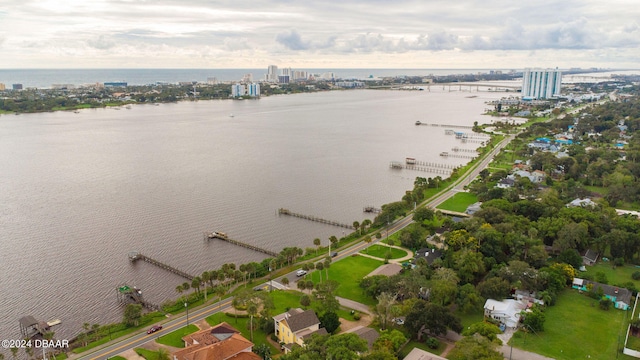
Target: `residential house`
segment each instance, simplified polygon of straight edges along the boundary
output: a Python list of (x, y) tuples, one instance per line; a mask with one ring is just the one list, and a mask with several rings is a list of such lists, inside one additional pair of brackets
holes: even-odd
[(238, 360), (259, 360), (263, 358), (252, 352), (253, 343), (242, 336), (240, 332), (227, 323), (224, 322), (212, 328), (199, 331), (188, 335), (182, 338), (185, 343), (185, 348), (177, 351), (172, 354), (172, 360), (225, 360), (229, 359)]
[(612, 301), (617, 309), (628, 310), (630, 306), (632, 293), (628, 289), (595, 282), (578, 278), (574, 278), (572, 287), (581, 291), (592, 291), (597, 292), (598, 288), (602, 289), (604, 296), (608, 299)]
[(500, 301), (492, 299), (487, 299), (484, 306), (484, 315), (498, 321), (508, 327), (513, 328), (517, 327), (520, 320), (520, 314), (527, 309), (527, 304), (521, 301), (512, 299), (507, 299)]
[(447, 359), (438, 355), (427, 352), (418, 348), (413, 348), (410, 353), (406, 355), (403, 360), (447, 360)]
[(414, 263), (417, 263), (418, 259), (423, 258), (424, 258), (429, 265), (431, 265), (436, 259), (440, 259), (442, 256), (442, 251), (438, 249), (428, 248), (423, 248), (419, 250), (413, 255), (415, 259)]
[(313, 334), (317, 334), (322, 335), (327, 333), (326, 329), (320, 327), (320, 322), (317, 316), (313, 310), (304, 310), (297, 308), (272, 317), (274, 320), (275, 334), (287, 353), (291, 350), (291, 346), (295, 345), (304, 346), (304, 338), (308, 338)]
[(582, 199), (578, 198), (572, 201), (565, 206), (568, 207), (596, 207), (594, 206), (598, 205), (589, 198)]
[(596, 263), (599, 256), (599, 253), (590, 249), (588, 249), (582, 257), (583, 259), (583, 264), (588, 265), (593, 265)]
[(497, 183), (496, 187), (504, 189), (512, 188), (515, 184), (515, 180), (510, 178), (504, 178)]
[(482, 202), (476, 202), (476, 203), (469, 205), (465, 211), (465, 213), (469, 215), (473, 215), (473, 214), (481, 209)]
[(533, 291), (519, 290), (515, 290), (514, 294), (512, 296), (517, 300), (529, 303), (533, 303), (541, 305), (545, 305), (543, 300), (538, 298), (537, 293)]
[(367, 327), (361, 327), (353, 330), (352, 332), (357, 335), (361, 338), (367, 341), (368, 346), (369, 350), (373, 350), (373, 343), (378, 339), (380, 335), (375, 329)]

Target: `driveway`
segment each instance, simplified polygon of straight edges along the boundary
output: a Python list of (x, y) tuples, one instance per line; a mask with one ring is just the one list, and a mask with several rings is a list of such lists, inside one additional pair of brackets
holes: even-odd
[(336, 298), (342, 306), (364, 313), (371, 315), (371, 311), (368, 305), (363, 304), (355, 301), (344, 298), (338, 297), (336, 295)]

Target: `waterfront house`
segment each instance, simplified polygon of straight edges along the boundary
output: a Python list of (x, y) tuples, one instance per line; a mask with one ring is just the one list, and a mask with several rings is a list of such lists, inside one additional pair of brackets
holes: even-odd
[(252, 352), (253, 343), (242, 336), (240, 332), (227, 323), (224, 322), (212, 328), (199, 331), (188, 335), (182, 338), (185, 343), (185, 348), (177, 351), (172, 354), (172, 360), (214, 360), (223, 359), (246, 360), (259, 360), (263, 358)]
[(290, 351), (293, 345), (304, 346), (304, 339), (309, 337), (313, 334), (323, 335), (327, 333), (326, 329), (320, 327), (320, 322), (317, 316), (313, 310), (303, 310), (299, 308), (295, 308), (273, 317), (274, 320), (275, 334), (278, 340), (282, 345), (286, 354)]

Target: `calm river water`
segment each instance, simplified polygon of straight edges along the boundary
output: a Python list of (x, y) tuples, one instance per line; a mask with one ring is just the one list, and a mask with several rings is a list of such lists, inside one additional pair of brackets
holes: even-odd
[(439, 157), (440, 151), (452, 152), (453, 147), (472, 149), (479, 144), (462, 142), (443, 132), (446, 127), (414, 126), (416, 119), (427, 123), (472, 125), (474, 121), (489, 122), (482, 115), (486, 101), (504, 96), (499, 93), (448, 92), (435, 86), (429, 91), (344, 91), (268, 97), (255, 101), (206, 101), (134, 106), (130, 109), (106, 109), (0, 116), (0, 315), (0, 340), (19, 337), (18, 318), (28, 314), (45, 321), (60, 318), (63, 323), (55, 328), (57, 338), (66, 339), (80, 332), (82, 323), (120, 322), (122, 309), (117, 303), (116, 286), (126, 283), (143, 288), (147, 299), (157, 304), (176, 297), (175, 287), (184, 279), (146, 263), (130, 264), (126, 255), (134, 249), (192, 274), (218, 268), (222, 263), (260, 261), (264, 255), (219, 241), (204, 242), (203, 232), (215, 230), (277, 252), (286, 246), (313, 247), (312, 240), (318, 236), (327, 245), (329, 235), (343, 236), (343, 229), (275, 214), (280, 207), (345, 223), (366, 219), (361, 208), (399, 200), (417, 176), (437, 176), (429, 173), (389, 169), (390, 162), (412, 157), (419, 160), (459, 165), (467, 159)]

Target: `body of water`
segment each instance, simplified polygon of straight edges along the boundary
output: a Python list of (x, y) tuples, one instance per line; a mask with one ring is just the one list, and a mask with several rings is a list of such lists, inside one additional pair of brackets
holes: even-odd
[[(195, 81), (200, 82), (206, 82), (208, 78), (215, 78), (219, 81), (239, 81), (247, 74), (252, 74), (254, 81), (263, 80), (268, 69), (263, 69), (4, 69), (0, 69), (0, 83), (4, 83), (10, 89), (12, 84), (23, 84), (24, 87), (49, 88), (54, 84), (67, 84), (80, 85), (119, 81), (123, 81), (131, 85), (141, 85), (154, 84), (158, 82), (174, 83)], [(482, 73), (489, 73), (488, 69), (299, 69), (312, 74), (332, 73), (338, 78), (359, 79), (404, 76), (420, 76)]]
[(275, 214), (280, 207), (345, 223), (367, 219), (362, 207), (397, 201), (412, 187), (416, 176), (433, 177), (439, 174), (389, 169), (390, 162), (412, 157), (418, 160), (459, 165), (469, 160), (439, 157), (440, 151), (452, 152), (453, 147), (474, 149), (478, 143), (464, 143), (445, 133), (446, 127), (416, 126), (414, 122), (468, 125), (490, 121), (481, 115), (487, 102), (505, 94), (450, 92), (434, 86), (428, 91), (394, 91), (354, 90), (267, 97), (258, 100), (186, 102), (115, 109), (85, 109), (78, 113), (62, 112), (0, 116), (0, 295), (0, 339), (19, 337), (18, 318), (29, 314), (41, 320), (61, 319), (63, 323), (54, 329), (58, 338), (68, 338), (79, 333), (83, 323), (120, 322), (123, 308), (117, 303), (116, 288), (124, 283), (142, 288), (148, 301), (158, 304), (178, 296), (174, 289), (185, 280), (144, 262), (130, 263), (126, 254), (136, 250), (194, 275), (229, 262), (242, 263), (262, 260), (266, 256), (218, 240), (204, 241), (204, 231), (226, 231), (230, 237), (278, 252), (285, 246), (312, 247), (316, 236), (326, 245), (330, 236), (344, 236), (344, 229)]

